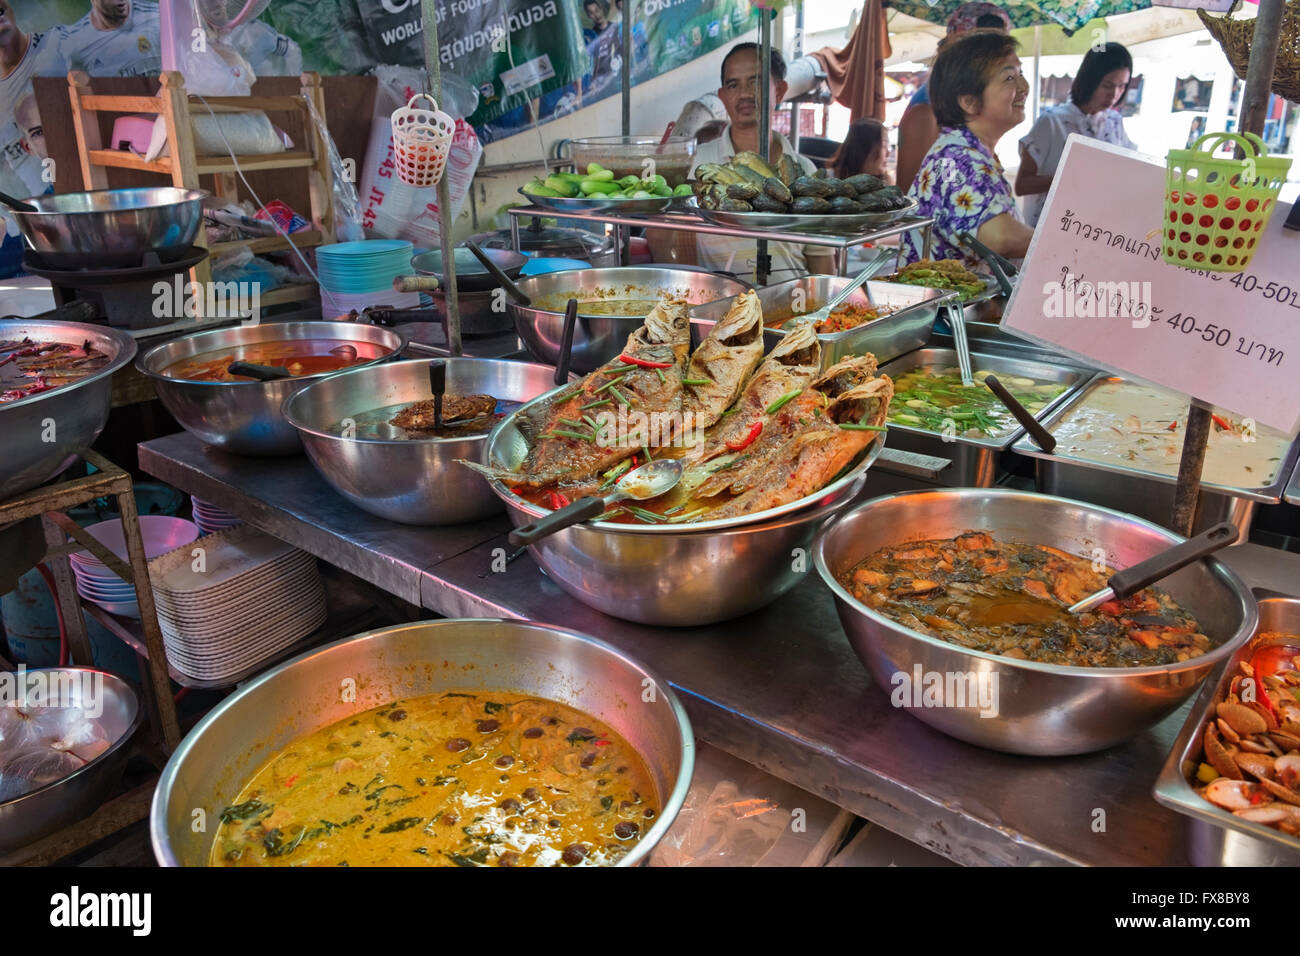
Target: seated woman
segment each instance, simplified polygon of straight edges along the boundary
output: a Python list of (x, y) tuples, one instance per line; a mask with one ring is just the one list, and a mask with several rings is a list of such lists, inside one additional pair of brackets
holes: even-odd
[(1126, 134), (1122, 116), (1115, 107), (1122, 101), (1131, 78), (1133, 64), (1130, 52), (1120, 44), (1110, 43), (1092, 49), (1085, 55), (1072, 85), (1069, 101), (1043, 112), (1028, 134), (1020, 140), (1021, 164), (1017, 173), (1015, 187), (1016, 194), (1027, 197), (1024, 206), (1025, 221), (1032, 227), (1036, 226), (1070, 134), (1074, 133), (1131, 149), (1136, 147)]
[(850, 125), (846, 139), (829, 160), (831, 175), (842, 180), (861, 173), (873, 175), (890, 182), (886, 167), (888, 145), (885, 140), (883, 124), (874, 119), (862, 119)]
[[(1034, 232), (1020, 220), (1016, 204), (995, 151), (998, 140), (1024, 120), (1028, 85), (1022, 74), (1016, 39), (998, 31), (976, 30), (953, 40), (937, 57), (930, 80), (931, 102), (942, 132), (925, 157), (908, 195), (919, 200), (917, 214), (934, 218), (931, 259), (957, 259), (972, 271), (990, 272), (983, 260), (959, 240), (960, 233), (969, 232), (997, 253), (1012, 259), (1024, 257)], [(905, 263), (922, 259), (922, 238), (917, 230), (903, 234), (902, 246)]]

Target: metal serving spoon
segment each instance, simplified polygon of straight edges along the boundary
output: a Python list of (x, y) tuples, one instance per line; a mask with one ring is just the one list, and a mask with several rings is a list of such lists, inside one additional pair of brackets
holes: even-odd
[(1238, 527), (1229, 522), (1222, 522), (1204, 532), (1137, 564), (1116, 573), (1109, 578), (1107, 587), (1084, 598), (1069, 607), (1069, 613), (1078, 614), (1092, 610), (1109, 600), (1127, 597), (1196, 561), (1236, 542), (1239, 535)]
[(657, 497), (672, 489), (679, 481), (683, 473), (682, 465), (678, 460), (663, 459), (650, 462), (626, 473), (608, 495), (584, 497), (536, 521), (517, 528), (508, 535), (510, 543), (517, 546), (530, 545), (572, 525), (593, 519), (606, 511), (617, 502), (630, 499), (643, 500)]

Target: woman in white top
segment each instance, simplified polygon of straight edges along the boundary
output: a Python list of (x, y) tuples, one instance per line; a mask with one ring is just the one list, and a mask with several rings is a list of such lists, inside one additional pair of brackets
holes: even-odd
[(1044, 112), (1020, 143), (1021, 164), (1015, 182), (1015, 194), (1027, 197), (1024, 204), (1024, 219), (1029, 226), (1036, 226), (1070, 133), (1075, 133), (1127, 148), (1136, 148), (1125, 132), (1121, 115), (1116, 108), (1126, 93), (1132, 75), (1132, 58), (1127, 49), (1118, 43), (1109, 43), (1086, 54), (1073, 82), (1069, 101)]

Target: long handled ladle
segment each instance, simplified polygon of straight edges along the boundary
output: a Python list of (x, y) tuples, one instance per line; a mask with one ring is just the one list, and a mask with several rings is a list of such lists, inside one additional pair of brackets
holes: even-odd
[(984, 380), (985, 384), (1011, 412), (1040, 448), (1049, 453), (1053, 451), (1056, 445), (1056, 440), (1036, 418), (993, 375), (987, 375)]
[(584, 497), (538, 520), (515, 529), (509, 536), (510, 543), (517, 546), (530, 545), (573, 525), (590, 520), (602, 514), (617, 502), (630, 499), (644, 500), (662, 495), (673, 488), (681, 478), (684, 469), (678, 460), (662, 459), (649, 462), (625, 474), (609, 495)]
[(484, 267), (515, 301), (521, 306), (526, 308), (531, 307), (531, 298), (519, 288), (473, 240), (466, 240), (465, 245), (479, 260)]
[(25, 201), (16, 198), (0, 191), (0, 203), (18, 212), (38, 212), (37, 207)]
[(1238, 527), (1229, 522), (1223, 522), (1186, 541), (1111, 576), (1107, 587), (1073, 604), (1068, 610), (1072, 615), (1090, 611), (1110, 600), (1127, 597), (1196, 561), (1236, 542), (1239, 535)]

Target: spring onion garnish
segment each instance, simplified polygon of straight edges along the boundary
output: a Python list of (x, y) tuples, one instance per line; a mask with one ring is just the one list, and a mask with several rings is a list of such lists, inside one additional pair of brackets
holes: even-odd
[(616, 378), (612, 379), (596, 390), (596, 394), (611, 388), (626, 378), (628, 373), (624, 373)]
[(616, 479), (620, 476), (628, 471), (632, 466), (631, 458), (624, 460), (618, 465), (604, 473), (603, 477), (610, 479)]
[(772, 414), (781, 408), (800, 394), (804, 389), (795, 389), (785, 394), (769, 405), (765, 411), (766, 414)]
[(611, 399), (603, 399), (580, 406), (580, 410), (585, 411), (590, 409), (612, 404)]
[(663, 369), (656, 368), (655, 370), (662, 385), (667, 383), (667, 379), (662, 370)]
[(857, 430), (881, 432), (887, 431), (886, 426), (851, 423), (840, 423), (839, 428), (847, 430)]
[(707, 508), (699, 508), (689, 512), (672, 517), (667, 519), (669, 523), (682, 523), (690, 521), (703, 514), (707, 511)]
[(615, 388), (611, 386), (615, 383), (611, 382), (609, 388), (610, 393), (621, 405), (628, 406), (631, 404), (625, 396)]
[(580, 421), (565, 418), (557, 418), (557, 421), (575, 427), (581, 427), (583, 423)]
[(623, 507), (615, 507), (615, 508), (602, 514), (590, 520), (597, 521), (607, 520), (623, 512)]
[(562, 429), (555, 429), (551, 432), (546, 434), (544, 437), (565, 437), (590, 442), (595, 440), (595, 436)]
[(664, 519), (662, 515), (634, 506), (625, 506), (627, 511), (642, 520), (651, 523), (661, 523)]
[(600, 429), (599, 423), (589, 415), (583, 415), (583, 421), (593, 429), (593, 431), (598, 433)]
[(696, 386), (708, 385), (713, 383), (713, 379), (688, 379), (684, 378), (681, 380), (683, 385)]

